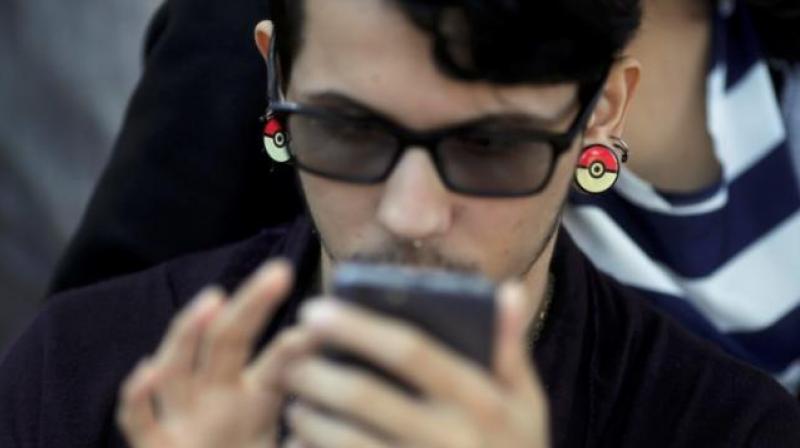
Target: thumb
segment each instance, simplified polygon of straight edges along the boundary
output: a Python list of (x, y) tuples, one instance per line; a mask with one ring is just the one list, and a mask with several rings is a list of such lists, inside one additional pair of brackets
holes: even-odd
[(529, 382), (532, 371), (529, 356), (530, 348), (526, 336), (526, 330), (528, 318), (526, 311), (527, 293), (520, 282), (507, 282), (500, 287), (498, 297), (497, 327), (495, 341), (495, 352), (494, 368), (497, 378), (504, 384), (513, 388), (519, 386), (524, 382)]

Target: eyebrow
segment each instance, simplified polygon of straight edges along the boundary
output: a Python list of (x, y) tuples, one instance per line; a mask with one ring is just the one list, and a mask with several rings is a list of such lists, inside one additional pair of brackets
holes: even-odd
[[(469, 126), (486, 130), (511, 128), (516, 129), (524, 128), (537, 130), (550, 129), (563, 122), (566, 115), (571, 112), (579, 101), (577, 96), (560, 110), (554, 118), (546, 118), (532, 114), (516, 112), (498, 113), (492, 113), (473, 119), (447, 126), (452, 127)], [(383, 120), (393, 123), (398, 123), (395, 119), (353, 98), (335, 91), (322, 91), (307, 96), (307, 101), (313, 106), (335, 109), (349, 115), (359, 118), (377, 117)]]

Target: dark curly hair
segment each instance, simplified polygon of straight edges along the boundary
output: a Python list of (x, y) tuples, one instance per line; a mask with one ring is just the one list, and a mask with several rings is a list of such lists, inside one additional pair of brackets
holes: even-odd
[[(641, 22), (641, 0), (384, 0), (396, 2), (417, 26), (432, 37), (434, 44), (434, 56), (441, 69), (450, 76), (467, 80), (482, 80), (503, 84), (585, 81), (596, 78), (605, 71), (634, 35)], [(302, 43), (304, 0), (273, 0), (271, 4), (279, 54), (282, 62), (284, 80), (289, 78), (292, 62)]]

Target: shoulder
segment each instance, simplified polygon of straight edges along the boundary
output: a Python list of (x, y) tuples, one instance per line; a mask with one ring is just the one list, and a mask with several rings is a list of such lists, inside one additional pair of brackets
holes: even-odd
[(249, 240), (214, 250), (187, 256), (143, 271), (53, 296), (32, 323), (0, 361), (0, 415), (14, 415), (11, 419), (0, 422), (0, 446), (93, 446), (102, 444), (100, 439), (111, 424), (119, 383), (138, 361), (156, 348), (171, 318), (196, 292), (209, 283), (237, 284), (239, 274), (246, 275), (287, 232), (280, 229), (263, 233)]
[(49, 345), (68, 345), (80, 346), (83, 354), (94, 346), (99, 350), (111, 351), (116, 343), (134, 344), (146, 348), (148, 341), (155, 343), (173, 314), (205, 286), (212, 284), (233, 288), (265, 259), (282, 250), (281, 242), (290, 230), (282, 227), (263, 231), (249, 239), (219, 248), (184, 256), (143, 271), (114, 278), (92, 285), (63, 292), (51, 297), (26, 332), (14, 345), (18, 347), (34, 334)]
[[(756, 446), (771, 447), (796, 446), (800, 439), (800, 404), (766, 374), (729, 356), (712, 344), (689, 333), (671, 319), (649, 306), (647, 302), (610, 279), (595, 271), (597, 290), (592, 301), (596, 317), (594, 327), (596, 358), (593, 380), (598, 401), (615, 404), (598, 408), (597, 425), (607, 437), (615, 438), (618, 434), (627, 433), (626, 445), (646, 444), (656, 440), (669, 441), (670, 446)], [(633, 432), (622, 428), (637, 428)]]
[(12, 420), (0, 422), (0, 445), (12, 447), (31, 446), (47, 446), (56, 442), (61, 446), (100, 446), (100, 438), (109, 423), (108, 418), (113, 410), (118, 385), (137, 360), (154, 348), (173, 310), (174, 297), (170, 294), (165, 265), (147, 271), (53, 296), (32, 323), (5, 355), (0, 364), (0, 415), (13, 415)]

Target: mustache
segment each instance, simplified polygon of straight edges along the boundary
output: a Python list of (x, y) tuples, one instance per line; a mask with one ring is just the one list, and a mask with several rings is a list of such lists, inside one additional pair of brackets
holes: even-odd
[(441, 269), (467, 274), (480, 274), (479, 266), (475, 263), (463, 260), (458, 260), (444, 254), (434, 247), (415, 247), (411, 242), (397, 241), (383, 246), (375, 250), (357, 252), (345, 258), (349, 261), (368, 263), (373, 263)]

